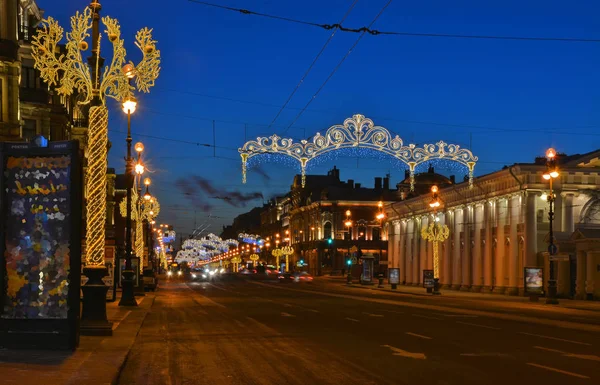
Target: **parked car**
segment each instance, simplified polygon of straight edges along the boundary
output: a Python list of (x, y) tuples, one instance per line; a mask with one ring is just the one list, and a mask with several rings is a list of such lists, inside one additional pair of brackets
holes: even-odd
[(154, 270), (149, 268), (150, 269), (144, 269), (143, 274), (143, 278), (144, 290), (148, 290), (155, 291), (158, 285), (158, 277), (155, 271)]

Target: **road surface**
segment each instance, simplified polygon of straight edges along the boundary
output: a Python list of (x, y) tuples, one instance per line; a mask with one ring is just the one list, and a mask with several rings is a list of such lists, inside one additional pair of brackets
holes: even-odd
[(339, 283), (320, 280), (311, 284), (275, 283), (229, 279), (206, 283), (171, 281), (163, 284), (137, 338), (120, 377), (121, 384), (361, 384), (423, 384), (489, 384), (598, 384), (600, 378), (600, 312), (571, 309), (550, 309), (542, 304), (514, 303), (491, 298), (488, 302), (376, 292), (367, 289), (347, 288)]

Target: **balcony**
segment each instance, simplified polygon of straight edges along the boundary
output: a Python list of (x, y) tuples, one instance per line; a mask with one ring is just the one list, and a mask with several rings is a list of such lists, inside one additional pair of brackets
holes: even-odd
[(42, 88), (28, 88), (20, 87), (20, 101), (26, 103), (45, 104), (49, 104), (49, 94), (47, 90)]

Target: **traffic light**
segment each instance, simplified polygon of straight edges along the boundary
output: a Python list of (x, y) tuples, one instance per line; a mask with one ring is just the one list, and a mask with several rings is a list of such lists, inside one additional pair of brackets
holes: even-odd
[(300, 260), (300, 264), (303, 265), (304, 264), (304, 260), (302, 260), (304, 259)]
[(350, 259), (349, 260), (348, 258), (347, 263), (349, 266), (352, 264), (352, 260)]
[(328, 244), (332, 244), (333, 240), (332, 239), (328, 239), (327, 243), (328, 241)]

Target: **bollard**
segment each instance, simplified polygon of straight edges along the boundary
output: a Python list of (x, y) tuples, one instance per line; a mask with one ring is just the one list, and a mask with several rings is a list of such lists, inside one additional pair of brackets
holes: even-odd
[(382, 273), (380, 273), (378, 277), (379, 285), (378, 283), (378, 288), (382, 288), (384, 287), (383, 284), (384, 277)]

